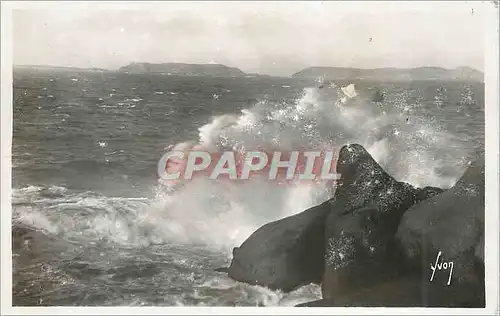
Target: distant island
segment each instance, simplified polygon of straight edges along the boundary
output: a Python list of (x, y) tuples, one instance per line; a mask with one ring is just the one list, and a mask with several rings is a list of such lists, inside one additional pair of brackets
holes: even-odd
[(24, 69), (44, 71), (45, 70), (55, 71), (78, 72), (108, 72), (109, 70), (101, 68), (87, 68), (69, 67), (61, 66), (39, 65), (14, 65), (14, 69)]
[(238, 68), (230, 67), (220, 64), (198, 64), (176, 63), (161, 63), (157, 64), (149, 63), (132, 63), (118, 69), (118, 71), (133, 74), (158, 74), (184, 76), (201, 76), (224, 77), (244, 77), (246, 74)]
[(297, 78), (315, 78), (322, 77), (328, 80), (341, 80), (345, 79), (352, 80), (369, 80), (392, 81), (432, 80), (458, 80), (477, 81), (484, 82), (484, 74), (478, 70), (468, 67), (460, 67), (453, 69), (448, 69), (437, 67), (422, 67), (406, 69), (400, 68), (388, 68), (366, 69), (353, 68), (333, 67), (309, 67), (294, 74), (292, 77)]
[[(340, 67), (309, 67), (294, 74), (290, 77), (300, 79), (315, 79), (321, 77), (326, 80), (361, 80), (390, 81), (435, 80), (452, 81), (454, 80), (484, 82), (484, 74), (478, 70), (468, 67), (460, 67), (453, 69), (448, 69), (437, 67), (397, 68), (385, 68), (367, 69)], [(199, 64), (177, 63), (138, 63), (134, 62), (115, 70), (111, 70), (100, 68), (84, 68), (57, 66), (33, 65), (15, 65), (14, 69), (24, 70), (71, 72), (114, 72), (132, 74), (146, 74), (188, 76), (227, 77), (245, 77), (249, 78), (266, 77), (273, 77), (268, 75), (253, 73), (246, 73), (239, 69), (234, 67), (230, 67), (220, 64)]]

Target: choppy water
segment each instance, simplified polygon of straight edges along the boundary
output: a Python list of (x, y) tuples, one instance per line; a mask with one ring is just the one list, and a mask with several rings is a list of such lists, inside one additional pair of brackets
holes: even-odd
[[(281, 186), (257, 180), (230, 186), (199, 179), (169, 193), (157, 182), (156, 167), (166, 145), (189, 141), (213, 148), (243, 147), (250, 148), (257, 146), (282, 149), (317, 148), (328, 145), (341, 146), (348, 142), (360, 142), (396, 178), (418, 186), (429, 185), (448, 187), (461, 175), (472, 153), (484, 144), (483, 84), (428, 82), (398, 83), (355, 82), (356, 97), (350, 98), (340, 90), (347, 82), (325, 83), (323, 89), (317, 89), (318, 83), (286, 78), (214, 78), (78, 73), (39, 73), (18, 70), (14, 72), (13, 227), (27, 226), (34, 229), (33, 238), (22, 243), (14, 241), (13, 304), (18, 305), (291, 305), (320, 298), (320, 288), (312, 284), (287, 294), (236, 282), (212, 270), (229, 264), (232, 247), (237, 246), (257, 228), (266, 222), (299, 212), (328, 198), (332, 192), (321, 186)], [(378, 102), (371, 100), (376, 88), (385, 93), (385, 100)]]

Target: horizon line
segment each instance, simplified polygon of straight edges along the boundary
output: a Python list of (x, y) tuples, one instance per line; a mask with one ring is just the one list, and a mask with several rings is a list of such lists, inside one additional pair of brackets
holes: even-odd
[[(254, 72), (247, 72), (236, 66), (229, 66), (225, 64), (219, 63), (200, 63), (178, 62), (130, 62), (122, 66), (114, 69), (99, 67), (90, 67), (68, 66), (58, 65), (36, 64), (12, 64), (12, 67), (35, 67), (60, 68), (89, 69), (99, 69), (107, 71), (119, 71), (120, 68), (133, 64), (150, 64), (154, 65), (169, 64), (202, 65), (219, 65), (231, 68), (236, 68), (241, 71), (248, 74), (256, 74), (260, 75), (273, 76)], [(423, 66), (409, 67), (398, 67), (390, 66), (370, 68), (355, 67), (339, 66), (310, 66), (304, 67), (300, 70), (295, 73), (311, 68), (339, 68), (348, 69), (371, 70), (391, 69), (400, 70), (409, 70), (423, 68), (438, 68), (446, 70), (454, 70), (462, 68), (468, 68), (480, 72), (484, 75), (484, 71), (478, 69), (467, 65), (457, 66), (453, 68), (447, 68), (442, 66), (430, 65), (421, 65)]]

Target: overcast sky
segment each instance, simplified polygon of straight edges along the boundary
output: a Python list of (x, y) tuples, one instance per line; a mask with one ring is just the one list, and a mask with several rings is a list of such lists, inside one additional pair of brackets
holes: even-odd
[(68, 3), (53, 5), (38, 5), (27, 10), (16, 10), (13, 14), (13, 64), (36, 64), (115, 69), (132, 62), (154, 62), (219, 63), (240, 68), (244, 71), (287, 76), (308, 66), (331, 66), (369, 68), (384, 67), (411, 67), (431, 65), (445, 67), (470, 66), (483, 71), (484, 22), (488, 6), (479, 2), (459, 2), (433, 3), (434, 1), (416, 3), (392, 2), (269, 2), (265, 3), (233, 2), (158, 2), (127, 4)]

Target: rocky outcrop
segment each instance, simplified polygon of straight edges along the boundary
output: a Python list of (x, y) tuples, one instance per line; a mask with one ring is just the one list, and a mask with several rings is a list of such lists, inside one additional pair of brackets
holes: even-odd
[[(427, 193), (434, 196), (425, 199), (425, 194), (416, 200), (417, 203), (403, 213), (395, 235), (391, 242), (393, 247), (379, 258), (380, 262), (388, 262), (387, 266), (366, 263), (372, 269), (373, 277), (361, 267), (354, 271), (358, 273), (345, 274), (342, 270), (332, 275), (328, 275), (329, 267), (325, 268), (324, 288), (333, 279), (337, 291), (324, 293), (324, 299), (299, 305), (306, 306), (409, 307), (485, 307), (484, 253), (484, 153), (476, 159), (453, 188), (442, 192), (427, 189)], [(399, 258), (397, 262), (391, 263), (390, 257)], [(337, 227), (349, 226), (344, 223), (336, 223)], [(357, 254), (362, 247), (358, 246), (353, 253)], [(382, 236), (378, 243), (388, 240)], [(357, 256), (350, 253), (351, 260)]]
[[(335, 277), (350, 278), (349, 271), (366, 264), (365, 257), (367, 253), (378, 256), (387, 252), (379, 247), (383, 238), (391, 239), (384, 248), (391, 247), (393, 238), (402, 211), (412, 204), (442, 191), (436, 188), (415, 189), (410, 185), (396, 181), (383, 170), (360, 145), (350, 145), (343, 148), (340, 152), (337, 170), (343, 177), (342, 183), (337, 189), (334, 198), (299, 214), (264, 225), (253, 234), (239, 247), (233, 250), (233, 259), (229, 268), (221, 268), (216, 271), (228, 273), (229, 277), (239, 281), (285, 291), (290, 291), (301, 285), (312, 283), (323, 283), (328, 292), (335, 292), (335, 288), (342, 285), (334, 281)], [(349, 264), (342, 274), (334, 274), (332, 269), (325, 270), (325, 249), (328, 248), (326, 264), (334, 264), (342, 255), (347, 261), (349, 254), (332, 254), (332, 248), (343, 241), (342, 233), (357, 238), (355, 244), (364, 248), (359, 250), (354, 261), (354, 265)], [(364, 229), (368, 221), (372, 221), (371, 233), (366, 236)], [(367, 245), (362, 243), (374, 239)], [(372, 251), (371, 246), (376, 247), (377, 251)]]
[(266, 224), (253, 233), (241, 246), (233, 249), (233, 259), (228, 269), (221, 268), (216, 270), (220, 272), (227, 272), (229, 277), (239, 281), (285, 291), (290, 291), (302, 285), (321, 282), (323, 274), (324, 254), (324, 226), (326, 217), (330, 211), (330, 205), (328, 201), (320, 205), (311, 208), (299, 214)]
[(119, 72), (124, 72), (134, 74), (160, 74), (167, 75), (190, 76), (199, 76), (222, 77), (241, 77), (246, 76), (244, 72), (237, 68), (233, 68), (219, 64), (196, 64), (174, 63), (160, 63), (156, 64), (150, 63), (132, 63), (119, 69)]
[[(404, 252), (406, 264), (415, 275), (419, 276), (422, 295), (421, 300), (424, 305), (435, 306), (442, 305), (460, 307), (479, 307), (484, 306), (484, 216), (485, 212), (484, 203), (485, 180), (484, 173), (484, 154), (481, 154), (477, 159), (466, 171), (459, 181), (450, 189), (409, 209), (405, 214), (398, 229), (397, 238), (400, 245)], [(430, 268), (431, 265), (437, 269)]]
[(453, 188), (446, 190), (432, 187), (416, 188), (406, 183), (397, 181), (384, 171), (362, 146), (355, 144), (344, 146), (340, 151), (336, 170), (342, 177), (333, 198), (300, 214), (267, 224), (255, 232), (238, 248), (234, 249), (231, 267), (219, 270), (237, 281), (288, 291), (312, 282), (321, 283), (323, 299), (298, 306), (415, 307), (484, 307), (484, 154), (480, 155)]
[(398, 182), (385, 172), (363, 147), (357, 144), (345, 146), (341, 149), (336, 171), (342, 175), (342, 185), (337, 188), (332, 204), (332, 211), (327, 218), (325, 237), (326, 235), (325, 271), (322, 287), (323, 298), (328, 300), (379, 284), (396, 277), (405, 271), (401, 263), (402, 253), (396, 246), (395, 235), (401, 218), (406, 210), (414, 204), (441, 192), (438, 188), (417, 189), (406, 183)]

